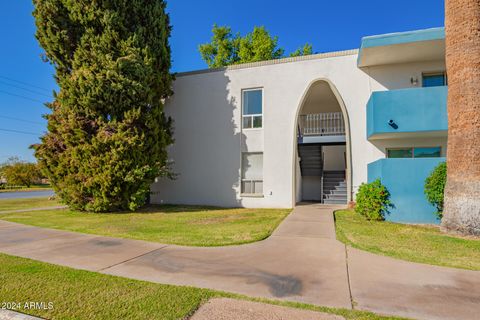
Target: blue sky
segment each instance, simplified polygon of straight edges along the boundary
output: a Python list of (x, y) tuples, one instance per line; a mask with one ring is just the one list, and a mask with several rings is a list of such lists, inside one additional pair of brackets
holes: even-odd
[[(229, 25), (236, 32), (247, 33), (255, 26), (264, 25), (271, 33), (279, 37), (279, 45), (285, 48), (287, 53), (293, 51), (306, 42), (312, 43), (315, 52), (325, 52), (358, 48), (362, 36), (443, 26), (444, 22), (444, 0), (367, 0), (363, 1), (353, 0), (322, 1), (314, 0), (243, 0), (239, 1), (219, 0), (170, 0), (167, 5), (173, 27), (171, 41), (173, 72), (206, 68), (205, 63), (201, 59), (197, 49), (199, 44), (210, 41), (212, 24)], [(34, 37), (35, 29), (32, 13), (33, 7), (30, 0), (21, 1), (0, 1), (0, 38), (2, 42), (0, 57), (2, 64), (0, 68), (0, 164), (10, 156), (18, 156), (25, 160), (34, 161), (33, 152), (28, 147), (32, 144), (38, 142), (38, 138), (46, 129), (46, 122), (41, 116), (48, 111), (42, 102), (51, 101), (52, 92), (56, 87), (53, 77), (53, 68), (47, 63), (42, 62), (40, 56), (42, 52)]]

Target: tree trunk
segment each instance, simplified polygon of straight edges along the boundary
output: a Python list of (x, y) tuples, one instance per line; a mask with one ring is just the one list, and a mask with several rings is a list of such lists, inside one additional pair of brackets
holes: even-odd
[(447, 158), (447, 182), (445, 192), (445, 203), (442, 224), (443, 230), (466, 235), (480, 235), (480, 0), (446, 0), (445, 4), (446, 8), (445, 24), (446, 30), (446, 59), (448, 79), (448, 120), (449, 124)]

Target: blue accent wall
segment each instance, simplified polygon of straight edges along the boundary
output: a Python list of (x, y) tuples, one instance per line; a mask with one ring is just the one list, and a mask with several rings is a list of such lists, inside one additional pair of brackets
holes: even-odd
[[(376, 135), (401, 132), (420, 132), (445, 131), (448, 129), (447, 106), (447, 98), (448, 86), (440, 86), (438, 87), (425, 87), (373, 92), (367, 104), (367, 138), (371, 138)], [(395, 128), (387, 123), (391, 120), (399, 127)]]
[(373, 162), (368, 165), (368, 181), (371, 182), (379, 178), (391, 194), (391, 200), (395, 207), (385, 217), (387, 221), (410, 223), (429, 223), (439, 224), (440, 222), (435, 213), (436, 209), (426, 199), (424, 193), (424, 181), (438, 164), (446, 160), (443, 158), (422, 158), (410, 159), (398, 158), (394, 159), (391, 158), (387, 159), (383, 159)]

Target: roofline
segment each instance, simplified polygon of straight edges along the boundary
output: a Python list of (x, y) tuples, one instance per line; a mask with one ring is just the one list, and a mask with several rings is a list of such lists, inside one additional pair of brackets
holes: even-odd
[(423, 41), (439, 40), (445, 38), (445, 27), (436, 27), (434, 28), (423, 29), (401, 32), (389, 33), (385, 34), (366, 36), (361, 39), (362, 44), (360, 48), (367, 48), (380, 46), (384, 46), (407, 43)]
[(364, 54), (363, 50), (369, 50), (375, 48), (386, 47), (398, 45), (402, 45), (419, 42), (423, 42), (443, 40), (445, 39), (445, 27), (437, 27), (433, 28), (391, 33), (376, 35), (362, 37), (359, 52), (357, 59), (357, 67), (365, 67), (366, 65), (362, 62)]
[(289, 57), (278, 59), (255, 62), (241, 64), (231, 65), (226, 67), (205, 69), (183, 72), (175, 73), (176, 77), (179, 77), (192, 75), (232, 70), (252, 68), (264, 66), (296, 62), (313, 60), (322, 59), (345, 56), (354, 55), (358, 54), (359, 49), (352, 49), (350, 50), (338, 51), (332, 52), (309, 55), (294, 57)]

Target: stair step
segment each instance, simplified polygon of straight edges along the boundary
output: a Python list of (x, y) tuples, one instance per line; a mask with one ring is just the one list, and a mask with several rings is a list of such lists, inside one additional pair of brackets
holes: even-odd
[(339, 200), (346, 200), (347, 198), (346, 193), (345, 195), (329, 194), (325, 194), (324, 197), (324, 199)]
[(344, 186), (337, 184), (325, 184), (324, 182), (323, 188), (326, 189), (335, 189), (340, 188), (340, 190), (342, 189), (346, 189), (346, 186)]
[(347, 203), (346, 199), (344, 200), (336, 200), (326, 199), (322, 202), (325, 204), (345, 204)]
[(309, 177), (319, 177), (321, 172), (319, 171), (315, 171), (311, 170), (309, 171), (304, 171), (302, 174), (302, 176)]
[(330, 186), (334, 187), (337, 186), (342, 187), (346, 187), (346, 184), (345, 184), (341, 182), (332, 182), (328, 181), (327, 183), (324, 179), (324, 186)]
[(309, 164), (313, 164), (319, 167), (321, 167), (320, 161), (318, 161), (314, 159), (310, 159), (306, 160), (301, 160), (303, 161), (299, 164), (303, 166)]
[(304, 168), (321, 168), (321, 166), (314, 164), (305, 164), (301, 166)]
[(333, 189), (335, 190), (329, 190), (328, 194), (335, 195), (341, 195), (346, 197), (347, 195), (347, 191), (345, 190), (339, 190)]

